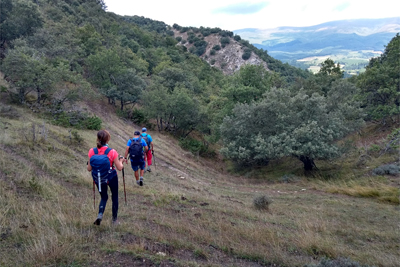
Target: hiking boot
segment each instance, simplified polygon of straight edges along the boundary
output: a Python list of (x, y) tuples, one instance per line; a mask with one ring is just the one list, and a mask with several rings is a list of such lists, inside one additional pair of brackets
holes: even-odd
[(118, 219), (113, 219), (112, 221), (112, 225), (115, 226), (121, 225), (120, 224), (120, 223)]
[(140, 177), (139, 184), (141, 186), (143, 186), (143, 177)]
[(99, 213), (97, 218), (95, 222), (94, 221), (94, 225), (100, 225), (101, 221), (102, 221), (103, 215), (102, 213)]
[(140, 185), (140, 181), (139, 180), (135, 182), (138, 183), (136, 184)]
[(147, 169), (148, 172), (151, 172), (151, 168), (149, 166)]

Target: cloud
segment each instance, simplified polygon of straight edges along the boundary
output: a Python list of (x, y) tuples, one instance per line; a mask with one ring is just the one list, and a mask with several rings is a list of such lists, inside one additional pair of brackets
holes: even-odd
[(268, 2), (252, 3), (242, 2), (244, 3), (239, 3), (230, 5), (223, 7), (218, 8), (213, 10), (212, 13), (216, 14), (221, 13), (231, 15), (249, 14), (253, 14), (258, 12), (265, 8), (269, 3)]
[(346, 9), (351, 6), (350, 2), (344, 2), (340, 4), (335, 7), (334, 8), (333, 10), (340, 12)]

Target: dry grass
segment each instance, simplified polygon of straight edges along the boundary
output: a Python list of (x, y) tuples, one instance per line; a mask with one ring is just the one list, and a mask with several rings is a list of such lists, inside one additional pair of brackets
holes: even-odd
[[(25, 115), (23, 119), (0, 118), (0, 266), (147, 266), (170, 262), (171, 266), (264, 266), (271, 263), (281, 266), (298, 266), (317, 261), (323, 257), (348, 257), (365, 264), (380, 266), (396, 266), (399, 258), (398, 235), (398, 202), (376, 201), (381, 198), (398, 194), (398, 189), (382, 177), (372, 177), (365, 175), (351, 175), (352, 179), (335, 180), (299, 177), (292, 183), (279, 183), (281, 176), (286, 173), (290, 166), (297, 168), (299, 163), (288, 160), (264, 170), (257, 170), (255, 179), (249, 179), (242, 176), (232, 176), (219, 172), (220, 161), (208, 162), (180, 149), (176, 140), (170, 136), (150, 131), (155, 141), (155, 164), (153, 172), (145, 174), (145, 187), (138, 187), (133, 180), (133, 171), (127, 166), (125, 173), (127, 204), (125, 206), (121, 171), (119, 174), (119, 212), (120, 226), (111, 227), (111, 198), (107, 205), (104, 219), (100, 227), (93, 226), (100, 197), (96, 193), (96, 208), (93, 210), (93, 196), (91, 175), (86, 171), (87, 152), (95, 143), (95, 131), (78, 131), (83, 140), (82, 144), (70, 143), (68, 129), (45, 124), (49, 133), (45, 141), (39, 132), (33, 142), (32, 124), (42, 125), (43, 121), (17, 107), (18, 112)], [(112, 136), (110, 145), (121, 154), (125, 151), (126, 143), (132, 132), (141, 127), (123, 122), (106, 109), (108, 105), (98, 105), (106, 108), (97, 111), (104, 121), (104, 128), (109, 129)], [(268, 210), (258, 210), (253, 207), (253, 198), (260, 195), (268, 195), (273, 201)]]

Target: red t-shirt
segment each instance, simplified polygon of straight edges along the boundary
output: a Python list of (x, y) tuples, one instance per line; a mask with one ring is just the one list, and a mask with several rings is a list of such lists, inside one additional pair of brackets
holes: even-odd
[[(110, 167), (113, 167), (113, 163), (114, 161), (118, 156), (118, 154), (116, 150), (112, 149), (113, 150), (109, 151), (108, 155), (107, 155), (109, 159), (110, 163)], [(98, 155), (103, 155), (108, 147), (106, 146), (102, 146), (104, 147), (98, 148)], [(88, 153), (89, 160), (94, 154), (93, 148), (91, 148)]]

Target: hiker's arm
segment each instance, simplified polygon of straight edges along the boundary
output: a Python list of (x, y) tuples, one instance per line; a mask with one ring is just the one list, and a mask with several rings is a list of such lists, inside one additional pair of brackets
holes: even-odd
[(87, 169), (88, 171), (92, 171), (92, 166), (90, 164), (90, 157), (87, 163)]
[(149, 150), (148, 146), (145, 146), (145, 151), (147, 154), (148, 149)]
[(126, 147), (124, 158), (125, 156), (125, 162), (127, 162), (127, 159), (129, 151), (129, 146)]
[(122, 158), (116, 157), (114, 160), (114, 164), (117, 170), (120, 171), (124, 168), (123, 164), (124, 160), (124, 158), (120, 157)]
[(153, 142), (150, 143), (151, 149), (151, 151), (154, 151), (153, 144)]

